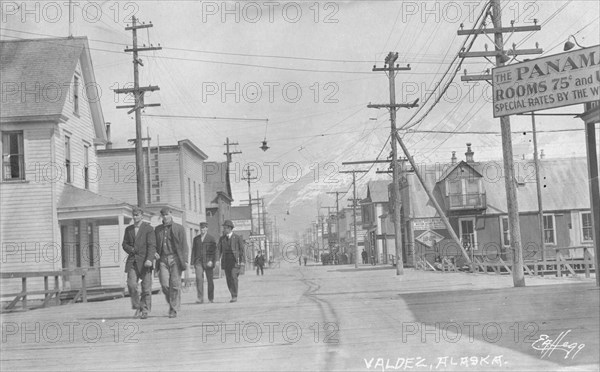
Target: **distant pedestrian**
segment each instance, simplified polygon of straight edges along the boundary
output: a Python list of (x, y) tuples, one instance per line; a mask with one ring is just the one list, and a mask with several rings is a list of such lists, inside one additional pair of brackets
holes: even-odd
[(233, 233), (234, 224), (229, 220), (225, 220), (223, 224), (224, 231), (218, 242), (218, 256), (221, 261), (221, 267), (225, 272), (227, 285), (232, 297), (230, 302), (236, 302), (238, 295), (238, 278), (240, 273), (240, 269), (243, 262), (244, 256), (243, 242), (241, 237)]
[(174, 222), (170, 208), (164, 207), (160, 212), (163, 221), (162, 225), (157, 226), (155, 230), (157, 243), (157, 253), (160, 263), (160, 270), (159, 277), (163, 293), (169, 306), (169, 318), (175, 318), (180, 308), (181, 294), (181, 275), (183, 271), (187, 269), (189, 252), (185, 231), (182, 226)]
[(191, 262), (194, 266), (196, 278), (197, 297), (196, 303), (202, 304), (204, 302), (203, 289), (204, 275), (206, 275), (208, 290), (208, 297), (209, 303), (213, 303), (214, 297), (214, 288), (213, 275), (214, 263), (216, 262), (217, 244), (215, 239), (212, 235), (208, 234), (208, 224), (205, 222), (200, 222), (200, 235), (196, 236), (193, 241), (193, 246), (191, 256)]
[(302, 256), (299, 256), (299, 266), (302, 266)]
[[(125, 267), (125, 271), (127, 274), (127, 285), (131, 300), (132, 307), (135, 311), (134, 318), (146, 319), (151, 309), (152, 283), (152, 274), (153, 262), (155, 258), (156, 244), (154, 229), (147, 223), (143, 221), (143, 212), (139, 207), (134, 207), (132, 213), (134, 224), (129, 226), (125, 230), (122, 246), (125, 251), (128, 255)], [(138, 289), (138, 283), (141, 279), (141, 301)]]
[(262, 253), (262, 251), (258, 251), (256, 258), (255, 256), (254, 262), (256, 269), (256, 274), (259, 275), (259, 271), (260, 271), (260, 275), (264, 275), (264, 269), (265, 259)]
[(361, 254), (362, 258), (362, 262), (363, 264), (367, 264), (368, 256), (367, 252), (363, 249)]
[(371, 264), (374, 265), (375, 265), (375, 257), (374, 253), (371, 253)]
[(307, 259), (307, 257), (302, 258), (304, 259), (304, 266), (306, 266), (307, 262), (308, 257)]

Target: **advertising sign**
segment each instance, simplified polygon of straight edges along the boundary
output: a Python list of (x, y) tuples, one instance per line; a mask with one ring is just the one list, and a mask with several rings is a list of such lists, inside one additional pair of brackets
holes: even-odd
[(433, 218), (419, 218), (413, 219), (413, 230), (437, 230), (446, 229), (446, 228), (440, 217), (435, 217)]
[(585, 48), (523, 62), (495, 68), (492, 70), (493, 90), (493, 117), (499, 117), (566, 106), (593, 101), (599, 99), (600, 77), (600, 45)]
[(443, 240), (444, 238), (443, 236), (433, 231), (429, 230), (428, 230), (423, 233), (414, 239), (430, 248), (434, 246), (434, 244)]
[(235, 230), (242, 231), (250, 231), (251, 229), (251, 220), (234, 220), (232, 221), (235, 227)]

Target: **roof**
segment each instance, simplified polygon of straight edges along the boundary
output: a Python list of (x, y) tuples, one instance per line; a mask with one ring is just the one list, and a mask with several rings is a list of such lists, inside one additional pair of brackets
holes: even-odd
[(376, 180), (374, 181), (369, 181), (367, 184), (367, 198), (373, 203), (386, 203), (389, 201), (388, 192), (388, 186), (390, 182), (386, 180)]
[(207, 208), (214, 208), (218, 207), (218, 198), (222, 197), (230, 202), (234, 199), (232, 197), (230, 181), (227, 162), (204, 162), (205, 169), (204, 173), (205, 187), (205, 194), (207, 198)]
[[(542, 182), (542, 201), (544, 212), (590, 209), (590, 204), (588, 183), (587, 162), (585, 158), (566, 158), (564, 159), (545, 159), (540, 161), (540, 174)], [(481, 174), (486, 194), (487, 208), (486, 214), (507, 214), (506, 195), (503, 160), (474, 163), (473, 167), (476, 172)], [(517, 190), (519, 210), (521, 212), (538, 212), (535, 166), (533, 160), (515, 161), (516, 178), (519, 183)], [(425, 218), (439, 216), (415, 175), (409, 183), (411, 213), (413, 218)], [(439, 189), (435, 187), (437, 182), (442, 180), (442, 176), (450, 174), (443, 168), (438, 167), (435, 172), (431, 171), (427, 172), (423, 175), (426, 183), (437, 199), (441, 201)]]
[(456, 169), (460, 167), (462, 171), (465, 167), (467, 167), (473, 170), (477, 175), (481, 177), (482, 176), (478, 171), (476, 165), (477, 163), (469, 163), (465, 161), (461, 161), (455, 164), (451, 164), (449, 167), (445, 167), (443, 173), (438, 177), (438, 181), (436, 182), (440, 182), (442, 181), (446, 178)]
[(68, 184), (65, 184), (64, 188), (58, 202), (58, 209), (67, 209), (97, 207), (118, 206), (129, 206), (129, 204), (123, 201), (100, 195), (85, 189), (81, 189)]
[[(12, 121), (28, 121), (43, 117), (46, 121), (50, 116), (58, 120), (62, 113), (77, 64), (80, 60), (82, 73), (85, 84), (80, 84), (87, 89), (83, 97), (87, 97), (96, 131), (96, 137), (101, 140), (105, 140), (104, 120), (96, 89), (96, 85), (87, 38), (83, 37), (30, 39), (22, 40), (0, 40), (0, 54), (2, 62), (0, 66), (0, 84), (2, 91), (2, 109), (0, 116), (3, 122)], [(19, 91), (28, 91), (39, 92), (36, 94), (18, 94)]]

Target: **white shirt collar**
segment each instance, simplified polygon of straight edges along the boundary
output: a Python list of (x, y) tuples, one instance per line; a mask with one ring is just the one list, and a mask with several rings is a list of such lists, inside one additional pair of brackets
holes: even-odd
[(227, 234), (227, 237), (230, 239), (233, 234), (233, 232), (231, 232)]

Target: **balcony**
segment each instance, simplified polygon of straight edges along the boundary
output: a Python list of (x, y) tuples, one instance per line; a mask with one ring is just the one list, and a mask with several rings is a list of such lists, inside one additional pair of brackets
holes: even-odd
[(459, 193), (461, 194), (448, 194), (448, 211), (471, 210), (483, 210), (487, 208), (486, 199), (486, 193), (469, 193), (465, 194)]

